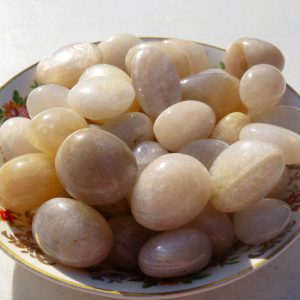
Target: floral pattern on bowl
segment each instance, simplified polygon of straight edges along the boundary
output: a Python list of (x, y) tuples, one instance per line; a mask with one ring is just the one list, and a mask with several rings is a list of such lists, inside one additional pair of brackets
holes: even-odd
[[(292, 220), (281, 235), (269, 241), (258, 246), (247, 246), (238, 241), (234, 245), (230, 254), (224, 257), (214, 258), (204, 270), (185, 276), (172, 279), (157, 279), (151, 278), (139, 272), (128, 272), (112, 269), (106, 266), (97, 266), (81, 270), (68, 268), (56, 263), (39, 249), (33, 239), (31, 229), (33, 213), (29, 212), (22, 214), (11, 212), (0, 207), (0, 248), (25, 267), (46, 278), (67, 286), (95, 294), (127, 299), (139, 298), (156, 299), (173, 298), (201, 292), (229, 283), (251, 273), (267, 263), (290, 245), (300, 233), (300, 164), (289, 167), (290, 179), (288, 188), (283, 198), (291, 207), (293, 212)], [(16, 76), (0, 89), (0, 123), (11, 117), (20, 116), (29, 117), (26, 108), (26, 97), (32, 88), (36, 87), (35, 76), (36, 65), (33, 65)], [(213, 64), (217, 67), (224, 68), (222, 61), (224, 50), (215, 47), (204, 45)], [(300, 107), (300, 96), (288, 86), (284, 99), (284, 103)]]

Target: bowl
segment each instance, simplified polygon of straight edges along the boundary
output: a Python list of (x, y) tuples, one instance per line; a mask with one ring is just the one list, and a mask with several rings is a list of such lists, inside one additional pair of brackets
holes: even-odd
[[(136, 272), (126, 272), (103, 267), (94, 267), (80, 270), (66, 267), (54, 262), (39, 249), (33, 239), (31, 229), (31, 223), (34, 213), (28, 212), (22, 214), (11, 212), (0, 207), (0, 248), (13, 259), (29, 270), (47, 279), (71, 288), (94, 294), (113, 298), (126, 299), (142, 298), (149, 299), (168, 299), (190, 295), (214, 289), (233, 282), (246, 276), (264, 266), (289, 247), (300, 234), (300, 196), (300, 165), (294, 165), (289, 167), (290, 177), (290, 183), (283, 198), (291, 207), (293, 212), (291, 221), (283, 233), (279, 236), (258, 246), (247, 246), (237, 241), (227, 256), (213, 259), (207, 267), (199, 272), (189, 275), (172, 279), (155, 279)], [(0, 123), (9, 118), (18, 116), (29, 117), (25, 106), (28, 93), (37, 86), (35, 79), (36, 63), (15, 76), (0, 88)], [(203, 44), (214, 67), (224, 68), (223, 60), (224, 49)], [(300, 97), (289, 85), (283, 98), (284, 105), (291, 105), (300, 107)], [(160, 40), (162, 38), (143, 38), (147, 41)]]

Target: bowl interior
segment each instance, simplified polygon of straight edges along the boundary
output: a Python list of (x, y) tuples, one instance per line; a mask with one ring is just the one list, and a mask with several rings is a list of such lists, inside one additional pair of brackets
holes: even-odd
[[(205, 291), (228, 283), (247, 275), (268, 262), (290, 245), (300, 233), (300, 213), (298, 209), (300, 205), (300, 166), (290, 166), (290, 183), (283, 199), (290, 204), (293, 210), (293, 216), (291, 222), (283, 233), (275, 239), (255, 247), (249, 247), (237, 241), (230, 254), (224, 257), (215, 259), (202, 271), (175, 279), (154, 279), (137, 272), (133, 273), (114, 270), (107, 267), (95, 267), (81, 270), (68, 268), (56, 263), (42, 253), (33, 240), (31, 232), (31, 223), (33, 214), (29, 212), (22, 214), (13, 213), (0, 207), (0, 246), (7, 254), (27, 268), (49, 279), (65, 285), (92, 293), (112, 297), (132, 299), (136, 297), (154, 299), (172, 298)], [(35, 64), (14, 77), (0, 89), (0, 123), (11, 117), (19, 116), (28, 117), (26, 109), (26, 95), (36, 86), (35, 77)], [(223, 68), (223, 49), (203, 44), (214, 67)], [(300, 107), (300, 97), (292, 88), (288, 87), (283, 99), (284, 104), (292, 105)], [(159, 38), (145, 38), (145, 40), (159, 40)]]

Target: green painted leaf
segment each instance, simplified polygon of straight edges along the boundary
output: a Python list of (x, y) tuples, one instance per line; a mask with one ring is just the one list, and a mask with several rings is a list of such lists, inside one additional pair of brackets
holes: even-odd
[(32, 89), (34, 89), (38, 87), (39, 86), (36, 80), (34, 80), (34, 81), (30, 87)]
[(220, 61), (219, 64), (220, 69), (225, 70), (225, 65), (223, 61)]

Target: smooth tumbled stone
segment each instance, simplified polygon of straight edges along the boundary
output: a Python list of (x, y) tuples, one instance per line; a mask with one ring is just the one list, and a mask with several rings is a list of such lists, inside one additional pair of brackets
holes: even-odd
[(235, 236), (234, 232), (234, 228), (232, 223), (228, 215), (215, 209), (209, 202), (201, 213), (188, 225), (198, 229), (204, 232), (210, 240), (212, 245), (212, 256), (221, 256), (226, 255), (230, 251), (234, 241)]
[(142, 40), (132, 35), (128, 34), (117, 34), (98, 44), (103, 56), (103, 63), (113, 65), (125, 71), (126, 71), (125, 58), (127, 53), (130, 48), (137, 44), (142, 43)]
[(29, 141), (26, 134), (28, 128), (30, 124), (30, 120), (26, 118), (20, 117), (15, 117), (7, 120), (1, 125), (0, 130), (0, 143), (1, 151), (4, 157), (8, 160), (23, 154), (39, 152)]
[(284, 65), (284, 57), (280, 50), (276, 47), (268, 42), (257, 39), (251, 38), (240, 38), (229, 45), (226, 51), (224, 60), (226, 71), (240, 79), (244, 73), (251, 67), (258, 64), (267, 64), (272, 65), (281, 70), (283, 69)]
[(164, 278), (187, 275), (200, 270), (207, 265), (211, 257), (211, 244), (207, 236), (202, 232), (193, 228), (182, 228), (158, 234), (145, 243), (139, 254), (139, 266), (143, 273), (151, 277)]
[(203, 139), (194, 141), (178, 150), (178, 152), (192, 156), (199, 160), (205, 167), (209, 170), (212, 164), (219, 154), (229, 146), (227, 143), (217, 139), (213, 139), (211, 138), (209, 139)]
[(82, 73), (88, 68), (93, 65), (101, 63), (102, 59), (102, 55), (100, 50), (96, 45), (87, 43), (76, 43), (61, 48), (49, 54), (41, 60), (37, 67), (36, 75), (39, 83), (45, 84), (49, 84), (51, 83), (61, 85), (70, 88), (75, 85)]
[(108, 254), (112, 246), (113, 240), (112, 232), (107, 222), (96, 210), (81, 202), (72, 199), (64, 198), (54, 198), (43, 204), (36, 212), (33, 221), (32, 229), (34, 238), (40, 248), (47, 254), (58, 262), (67, 266), (80, 268), (89, 267), (102, 262)]
[(300, 110), (298, 107), (282, 105), (278, 105), (280, 106), (275, 106), (267, 108), (267, 109), (260, 113), (251, 117), (251, 122), (254, 123), (266, 123), (286, 128), (286, 129), (291, 130), (297, 133), (298, 134), (300, 134)]
[(131, 82), (131, 78), (122, 70), (112, 65), (106, 64), (98, 64), (90, 67), (83, 72), (79, 79), (79, 82), (92, 78), (96, 77), (115, 78), (123, 79), (127, 81)]
[(268, 124), (258, 123), (252, 123), (247, 125), (241, 130), (240, 135), (240, 140), (257, 140), (266, 142), (271, 143), (279, 147), (283, 153), (285, 160), (286, 164), (300, 164), (300, 136), (294, 132), (278, 126)]
[(254, 205), (235, 214), (234, 217), (234, 224), (235, 232), (237, 236), (243, 243), (251, 245), (257, 245), (265, 242), (276, 237), (285, 229), (289, 222), (291, 218), (291, 209), (287, 203), (277, 199), (267, 198), (263, 199)]
[(47, 84), (38, 87), (32, 90), (29, 94), (27, 98), (26, 105), (30, 118), (34, 117), (39, 113), (47, 109), (58, 107), (68, 107), (67, 98), (69, 90), (66, 87), (55, 84)]
[(139, 50), (134, 57), (131, 67), (131, 73), (133, 86), (135, 90), (137, 98), (144, 112), (152, 118), (156, 118), (160, 113), (168, 107), (180, 101), (181, 99), (181, 95), (180, 80), (175, 67), (167, 55), (160, 50), (152, 47), (146, 47), (146, 48)]
[(285, 169), (281, 177), (277, 183), (271, 191), (267, 196), (270, 198), (279, 198), (283, 195), (287, 188), (290, 181), (289, 171), (288, 167), (285, 167)]
[(103, 125), (102, 129), (107, 131), (115, 135), (125, 142), (132, 150), (139, 142), (153, 140), (154, 136), (153, 131), (153, 124), (150, 118), (146, 115), (142, 113), (136, 112), (126, 113), (119, 116), (110, 120)]
[(98, 120), (112, 118), (126, 111), (132, 104), (135, 97), (135, 93), (131, 83), (123, 79), (115, 78), (94, 77), (83, 81), (74, 86), (70, 91), (68, 97), (68, 102), (70, 107), (86, 118), (93, 120)]
[(226, 212), (236, 212), (256, 203), (270, 192), (276, 184), (284, 171), (285, 164), (283, 155), (279, 148), (272, 144), (254, 140), (244, 140), (232, 144), (219, 155), (210, 168), (210, 173), (213, 186), (213, 194), (210, 201), (218, 210)]
[(137, 167), (135, 159), (131, 151), (125, 143), (115, 136), (101, 129), (85, 128), (87, 129), (81, 129), (68, 136), (61, 145), (57, 153), (55, 163), (58, 176), (67, 192), (74, 198), (92, 205), (107, 205), (121, 200), (132, 187), (137, 177)]
[(248, 116), (242, 113), (238, 112), (234, 112), (227, 115), (220, 120), (216, 125), (213, 131), (212, 136), (214, 138), (222, 140), (227, 143), (231, 144), (239, 140), (239, 134), (242, 128), (248, 124), (249, 124), (250, 120)]
[(210, 106), (215, 112), (218, 120), (232, 112), (244, 110), (239, 93), (239, 80), (225, 71), (218, 69), (209, 69), (197, 74), (193, 75), (181, 81), (182, 95), (182, 99), (192, 99), (204, 102)]
[(112, 218), (108, 221), (113, 233), (113, 246), (109, 255), (107, 259), (107, 262), (117, 268), (127, 270), (134, 270), (138, 268), (138, 255), (141, 248), (149, 238), (153, 235), (152, 231), (143, 227), (135, 221), (133, 217), (129, 215), (125, 215)]
[(187, 155), (175, 153), (173, 154), (166, 154), (156, 159), (147, 166), (142, 172), (136, 182), (133, 190), (130, 204), (133, 216), (139, 223), (145, 227), (153, 230), (162, 231), (178, 228), (188, 223), (199, 214), (206, 204), (210, 195), (211, 190), (211, 186), (209, 174), (205, 167), (196, 159)]
[(163, 42), (163, 43), (175, 45), (177, 47), (183, 50), (188, 56), (191, 62), (192, 70), (192, 74), (195, 74), (203, 71), (211, 67), (207, 54), (203, 46), (192, 41), (176, 39), (169, 39), (164, 41)]
[(257, 111), (266, 109), (271, 106), (278, 104), (282, 97), (286, 89), (286, 83), (284, 78), (280, 71), (276, 68), (270, 65), (260, 64), (252, 67), (243, 75), (240, 81), (240, 94), (241, 100), (246, 107), (250, 110)]
[(68, 108), (57, 107), (43, 111), (32, 119), (28, 127), (27, 132), (28, 140), (38, 149), (43, 152), (47, 153), (51, 155), (55, 155), (59, 147), (64, 140), (68, 136), (75, 131), (82, 128), (86, 128), (88, 125), (85, 119), (80, 115), (76, 112)]
[(105, 217), (108, 218), (119, 216), (122, 215), (126, 215), (130, 214), (130, 208), (125, 197), (117, 202), (111, 204), (93, 207)]
[(9, 210), (21, 212), (28, 211), (38, 207), (44, 202), (58, 195), (62, 192), (62, 187), (58, 179), (55, 171), (54, 162), (51, 157), (46, 154), (40, 153), (36, 153), (32, 154), (28, 154), (22, 155), (11, 160), (3, 165), (0, 170), (0, 201), (3, 206)]
[(156, 138), (162, 146), (171, 151), (176, 151), (195, 140), (208, 137), (211, 133), (215, 124), (215, 113), (207, 104), (197, 101), (188, 100), (190, 101), (183, 101), (175, 104), (169, 107), (160, 114), (155, 121), (153, 129)]
[(155, 159), (165, 154), (168, 154), (168, 151), (164, 148), (158, 143), (153, 141), (145, 141), (140, 143), (133, 149), (133, 153), (136, 159), (138, 167), (139, 172), (142, 172), (145, 168), (150, 163)]

